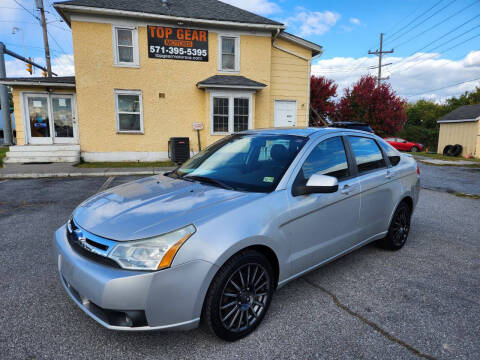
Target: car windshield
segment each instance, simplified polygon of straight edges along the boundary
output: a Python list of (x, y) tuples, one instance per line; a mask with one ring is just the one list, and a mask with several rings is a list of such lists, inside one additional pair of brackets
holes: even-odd
[(187, 180), (204, 182), (212, 185), (241, 191), (258, 192), (269, 192), (273, 191), (297, 154), (306, 142), (307, 138), (298, 136), (288, 135), (250, 134), (236, 134), (227, 137), (217, 142), (200, 152), (169, 175)]

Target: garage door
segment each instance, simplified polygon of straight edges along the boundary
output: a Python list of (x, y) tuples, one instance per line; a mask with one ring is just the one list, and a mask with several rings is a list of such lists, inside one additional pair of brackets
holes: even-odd
[(274, 127), (292, 127), (297, 125), (297, 105), (296, 101), (275, 100), (274, 119)]

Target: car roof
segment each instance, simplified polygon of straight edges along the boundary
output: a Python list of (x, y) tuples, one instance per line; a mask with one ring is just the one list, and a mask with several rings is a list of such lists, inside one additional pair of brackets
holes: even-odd
[(313, 135), (320, 135), (338, 132), (342, 132), (347, 131), (362, 134), (371, 134), (371, 133), (359, 130), (353, 129), (344, 128), (326, 127), (321, 127), (317, 128), (311, 127), (281, 127), (277, 128), (254, 129), (241, 132), (244, 133), (259, 133), (275, 135), (291, 135), (298, 136), (309, 137)]

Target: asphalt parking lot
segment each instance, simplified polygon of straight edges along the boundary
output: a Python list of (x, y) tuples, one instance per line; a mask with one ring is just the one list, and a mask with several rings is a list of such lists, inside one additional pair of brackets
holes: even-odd
[[(480, 200), (460, 197), (441, 191), (424, 190), (413, 218), (411, 234), (405, 248), (394, 253), (381, 250), (372, 244), (346, 256), (283, 287), (275, 294), (270, 310), (261, 326), (250, 336), (235, 343), (226, 343), (209, 334), (202, 328), (189, 332), (122, 333), (106, 330), (85, 315), (68, 297), (61, 286), (51, 254), (52, 233), (67, 220), (75, 206), (104, 186), (106, 178), (16, 180), (0, 181), (0, 358), (5, 359), (91, 359), (95, 358), (118, 359), (223, 359), (227, 358), (344, 359), (480, 359), (480, 221)], [(134, 178), (113, 178), (110, 187)]]

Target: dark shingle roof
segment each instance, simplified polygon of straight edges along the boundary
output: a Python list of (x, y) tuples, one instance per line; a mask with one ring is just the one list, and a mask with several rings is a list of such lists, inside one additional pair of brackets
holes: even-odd
[(27, 83), (42, 85), (42, 84), (75, 85), (75, 76), (64, 76), (62, 77), (18, 77), (4, 78), (0, 78), (0, 83), (14, 84), (16, 83), (20, 84)]
[(221, 21), (227, 21), (258, 24), (277, 25), (281, 26), (282, 24), (228, 4), (215, 0), (168, 0), (167, 5), (163, 5), (163, 0), (143, 0), (139, 1), (131, 0), (72, 0), (70, 1), (58, 2), (54, 5), (60, 5), (79, 6), (127, 11), (160, 15), (164, 15), (178, 17), (194, 18)]
[(210, 87), (220, 87), (243, 88), (256, 88), (258, 89), (266, 87), (267, 85), (247, 78), (243, 76), (229, 75), (215, 75), (197, 83), (197, 87), (201, 88)]
[(468, 105), (462, 106), (443, 116), (439, 119), (439, 121), (448, 120), (456, 120), (475, 119), (480, 116), (480, 104), (476, 104), (478, 105)]

